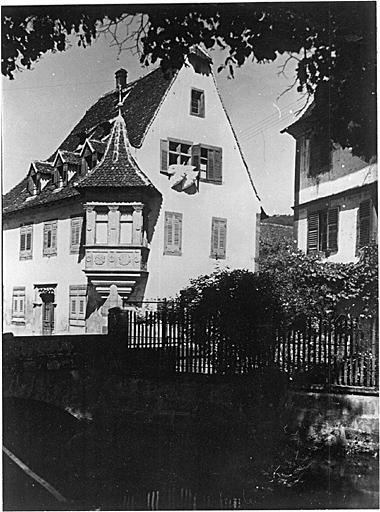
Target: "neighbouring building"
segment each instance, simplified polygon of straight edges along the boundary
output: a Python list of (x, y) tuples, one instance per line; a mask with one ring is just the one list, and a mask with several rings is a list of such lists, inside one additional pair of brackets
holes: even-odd
[(323, 134), (314, 130), (318, 124), (313, 103), (301, 118), (283, 131), (292, 135), (296, 141), (294, 212), (294, 225), (298, 248), (307, 253), (319, 253), (333, 262), (352, 262), (358, 259), (360, 248), (377, 240), (377, 162), (375, 156), (368, 162), (352, 154), (349, 148), (344, 149), (330, 140), (327, 133)]
[(3, 292), (4, 330), (19, 334), (106, 332), (108, 309), (123, 302), (147, 301), (174, 295), (194, 277), (221, 267), (255, 269), (258, 255), (258, 225), (260, 221), (260, 202), (234, 132), (218, 92), (209, 57), (198, 48), (189, 56), (189, 64), (167, 78), (160, 68), (129, 84), (126, 70), (116, 71), (116, 88), (102, 97), (90, 108), (53, 155), (46, 161), (33, 161), (25, 178), (3, 197), (4, 288)]

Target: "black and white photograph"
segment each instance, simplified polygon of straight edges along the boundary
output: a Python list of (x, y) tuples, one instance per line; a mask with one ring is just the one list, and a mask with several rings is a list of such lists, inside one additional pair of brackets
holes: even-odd
[(59, 3), (1, 3), (2, 137), (2, 509), (7, 511), (178, 510), (272, 510), (379, 509), (378, 185), (377, 162), (377, 1), (78, 3)]

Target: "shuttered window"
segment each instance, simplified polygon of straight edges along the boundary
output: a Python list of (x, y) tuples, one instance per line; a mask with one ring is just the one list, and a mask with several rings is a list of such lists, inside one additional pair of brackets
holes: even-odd
[(164, 254), (169, 255), (182, 255), (182, 214), (174, 212), (165, 212), (165, 218), (164, 241)]
[(226, 249), (227, 227), (227, 220), (225, 219), (212, 217), (211, 236), (211, 250), (210, 257), (216, 259), (226, 259)]
[(200, 173), (200, 180), (202, 181), (216, 183), (222, 183), (222, 148), (203, 145), (194, 145), (192, 148), (192, 164)]
[(57, 254), (57, 220), (53, 220), (55, 221), (44, 222), (43, 239), (43, 256), (52, 256)]
[(369, 199), (360, 203), (358, 213), (358, 249), (370, 243), (371, 234), (371, 211), (372, 207), (371, 200)]
[(108, 243), (108, 208), (100, 208), (96, 211), (95, 228), (95, 243), (105, 245)]
[(86, 315), (86, 285), (71, 285), (69, 288), (69, 315), (70, 325), (83, 325)]
[(205, 117), (205, 95), (204, 91), (196, 89), (191, 89), (191, 93), (190, 114), (192, 115), (200, 117)]
[(338, 252), (338, 223), (339, 221), (338, 208), (333, 208), (331, 209), (309, 213), (308, 218), (307, 245), (307, 253), (320, 252)]
[(12, 304), (12, 321), (25, 321), (25, 287), (13, 287)]
[(32, 254), (33, 234), (33, 224), (25, 225), (20, 227), (20, 259), (32, 259)]
[(75, 217), (71, 219), (70, 244), (70, 253), (79, 253), (81, 240), (81, 236), (83, 219), (82, 217)]

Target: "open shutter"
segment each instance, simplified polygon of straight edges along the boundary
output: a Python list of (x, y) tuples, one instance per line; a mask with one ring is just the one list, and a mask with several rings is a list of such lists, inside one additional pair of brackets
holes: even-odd
[(192, 164), (199, 172), (200, 168), (200, 164), (201, 146), (199, 145), (193, 145), (191, 149), (192, 155)]
[(208, 149), (207, 152), (207, 180), (211, 181), (215, 181), (215, 150), (213, 149)]
[(328, 210), (327, 223), (327, 250), (335, 252), (338, 250), (338, 208)]
[(359, 206), (359, 248), (369, 244), (370, 242), (370, 231), (371, 225), (370, 227), (371, 213), (371, 201), (369, 198), (368, 200), (361, 202)]
[(169, 149), (169, 144), (168, 140), (165, 140), (161, 139), (160, 142), (160, 151), (161, 171), (165, 171), (164, 172), (168, 170)]
[(307, 253), (318, 251), (319, 227), (319, 214), (317, 211), (316, 213), (312, 213), (308, 215), (308, 223), (307, 244)]
[(218, 183), (222, 183), (222, 149), (220, 148), (215, 148), (214, 153), (214, 181)]
[(219, 228), (217, 219), (213, 218), (212, 220), (211, 237), (211, 257), (216, 258), (218, 254), (218, 250)]

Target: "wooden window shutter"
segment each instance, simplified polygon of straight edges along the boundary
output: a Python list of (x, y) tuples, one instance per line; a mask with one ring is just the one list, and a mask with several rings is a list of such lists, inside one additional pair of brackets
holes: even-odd
[(359, 218), (359, 248), (369, 244), (370, 242), (371, 218), (371, 200), (369, 199), (360, 203), (358, 212)]
[(83, 220), (81, 216), (76, 218), (72, 218), (71, 221), (71, 226), (70, 247), (70, 252), (72, 253), (76, 253), (79, 251), (81, 238), (82, 224)]
[(49, 241), (50, 224), (46, 223), (44, 224), (43, 239), (43, 254), (50, 254), (50, 249), (48, 245)]
[(161, 139), (160, 142), (160, 155), (161, 167), (161, 171), (166, 171), (168, 170), (169, 150), (169, 144), (168, 140), (165, 140)]
[(33, 228), (32, 226), (28, 226), (26, 229), (26, 239), (25, 250), (30, 252), (30, 256), (31, 255), (32, 247), (32, 232)]
[(51, 235), (51, 254), (56, 254), (57, 252), (57, 221), (53, 221), (55, 222), (52, 222), (51, 227), (52, 234)]
[(207, 152), (207, 180), (212, 181), (216, 181), (215, 178), (215, 150), (213, 149), (208, 149)]
[(213, 218), (212, 217), (211, 238), (211, 257), (217, 259), (225, 259), (226, 253), (227, 219)]
[(338, 208), (328, 210), (327, 218), (327, 250), (335, 252), (338, 250), (338, 218), (339, 220), (338, 212)]
[(200, 168), (200, 159), (201, 149), (201, 145), (193, 145), (191, 149), (192, 155), (192, 164), (199, 172)]
[(182, 241), (182, 214), (173, 212), (165, 212), (164, 240), (164, 254), (181, 255)]
[(20, 252), (24, 252), (26, 248), (26, 232), (21, 228), (22, 230), (20, 234)]
[(319, 247), (319, 214), (317, 211), (316, 213), (312, 213), (308, 215), (308, 221), (307, 242), (307, 253), (318, 251)]
[(214, 151), (214, 181), (218, 183), (222, 183), (222, 149), (220, 148), (215, 148)]

